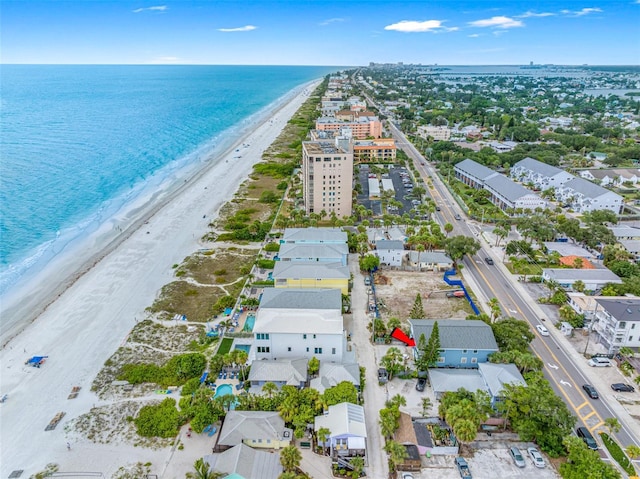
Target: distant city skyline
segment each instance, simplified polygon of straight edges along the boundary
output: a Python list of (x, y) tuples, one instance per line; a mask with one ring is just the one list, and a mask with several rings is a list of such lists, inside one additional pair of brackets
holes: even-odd
[(241, 65), (320, 65), (353, 66), (395, 62), (450, 65), (545, 64), (578, 65), (640, 65), (640, 0), (572, 0), (504, 1), (406, 0), (402, 1), (360, 0), (345, 1), (329, 0), (165, 1), (161, 0), (123, 1), (59, 1), (3, 0), (0, 20), (2, 48), (0, 59), (1, 63), (98, 64), (218, 64)]

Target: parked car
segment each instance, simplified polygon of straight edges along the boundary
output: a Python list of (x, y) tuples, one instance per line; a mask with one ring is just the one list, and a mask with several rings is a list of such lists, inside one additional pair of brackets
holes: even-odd
[(436, 206), (436, 211), (441, 211), (441, 207), (440, 206)]
[(584, 384), (582, 387), (589, 396), (593, 399), (597, 399), (600, 397), (599, 396), (596, 390), (592, 385), (588, 384)]
[(414, 477), (411, 473), (407, 473), (405, 472), (403, 473), (402, 474), (402, 479), (414, 479)]
[(615, 391), (620, 392), (633, 392), (635, 391), (634, 387), (625, 383), (613, 383), (615, 384), (611, 384), (611, 388)]
[(528, 447), (527, 451), (535, 467), (541, 468), (545, 468), (546, 464), (542, 455), (541, 454), (537, 449), (533, 447)]
[(523, 468), (527, 465), (526, 464), (519, 448), (518, 448), (514, 446), (510, 447), (510, 454), (513, 460), (517, 467)]
[(456, 297), (461, 298), (465, 296), (464, 291), (460, 290), (456, 291), (450, 291), (446, 293), (446, 297), (448, 298), (452, 298)]
[(493, 259), (489, 257), (485, 257), (485, 262), (489, 265), (494, 265), (494, 263)]
[(592, 435), (586, 427), (577, 427), (576, 432), (577, 436), (581, 438), (590, 449), (595, 450), (599, 449), (597, 443)]
[(416, 384), (416, 390), (421, 392), (424, 391), (426, 384), (426, 379), (424, 378), (418, 378), (418, 380)]
[(454, 217), (456, 220), (460, 220), (462, 219), (460, 214), (455, 214)]
[(541, 335), (544, 336), (549, 336), (550, 334), (548, 330), (545, 326), (541, 325), (536, 325), (536, 328)]
[(592, 357), (588, 362), (589, 365), (593, 367), (610, 367), (611, 363), (609, 359), (604, 357)]
[(371, 284), (371, 280), (369, 276), (365, 276), (364, 280), (364, 284), (367, 286), (370, 286)]
[(469, 467), (466, 461), (463, 457), (456, 457), (455, 459), (455, 463), (458, 469), (460, 475), (462, 479), (472, 479), (472, 475), (471, 475)]

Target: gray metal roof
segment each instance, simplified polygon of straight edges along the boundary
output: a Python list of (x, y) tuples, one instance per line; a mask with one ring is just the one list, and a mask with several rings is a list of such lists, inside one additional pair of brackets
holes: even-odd
[(505, 384), (512, 384), (527, 385), (518, 369), (514, 364), (505, 364), (479, 363), (478, 366), (479, 371), (484, 381), (488, 388), (490, 394), (494, 397), (499, 397), (503, 390)]
[(280, 441), (285, 439), (287, 435), (291, 438), (290, 429), (285, 428), (284, 420), (277, 411), (242, 411), (230, 410), (226, 415), (216, 444), (232, 446), (239, 444), (244, 440), (250, 440), (267, 439)]
[(447, 369), (429, 368), (429, 377), (434, 393), (452, 392), (462, 388), (472, 392), (479, 390), (487, 391), (487, 387), (482, 379), (481, 375), (477, 369)]
[(523, 197), (528, 196), (534, 196), (538, 198), (540, 197), (533, 192), (521, 185), (500, 174), (498, 174), (489, 178), (484, 181), (485, 186), (489, 187), (510, 201), (514, 202)]
[(321, 361), (318, 376), (310, 381), (310, 387), (317, 390), (322, 394), (327, 389), (333, 387), (342, 382), (346, 381), (352, 383), (359, 388), (360, 384), (360, 371), (358, 363), (340, 364)]
[(493, 334), (491, 327), (482, 321), (478, 320), (427, 320), (411, 319), (409, 321), (414, 338), (417, 342), (422, 333), (428, 341), (430, 336), (435, 322), (438, 322), (441, 349), (472, 349), (493, 350), (497, 351), (498, 347)]
[(362, 406), (346, 402), (329, 406), (327, 411), (324, 415), (316, 417), (314, 423), (314, 430), (316, 431), (325, 426), (331, 432), (330, 437), (334, 437), (346, 435), (357, 436), (367, 438), (364, 408)]
[(493, 170), (470, 159), (466, 159), (454, 165), (456, 169), (457, 168), (464, 172), (481, 180), (485, 180), (490, 177), (499, 174)]
[(340, 260), (348, 254), (348, 247), (346, 243), (325, 243), (321, 244), (309, 243), (286, 243), (281, 245), (278, 255), (281, 259), (301, 259), (305, 260), (326, 259), (336, 259)]
[(209, 464), (214, 471), (231, 475), (225, 477), (241, 477), (247, 479), (277, 479), (282, 472), (283, 468), (280, 462), (280, 455), (269, 451), (254, 449), (244, 444), (239, 444), (219, 454), (206, 455), (203, 459)]
[(326, 228), (311, 227), (307, 228), (286, 228), (282, 239), (286, 242), (319, 242), (342, 243), (347, 243), (347, 233), (338, 228)]
[(583, 195), (588, 198), (594, 199), (608, 193), (612, 193), (612, 192), (600, 186), (585, 179), (576, 177), (570, 180), (563, 185), (564, 188), (569, 188)]
[(409, 257), (410, 261), (414, 262), (418, 262), (418, 254), (421, 263), (430, 264), (451, 264), (452, 262), (451, 258), (447, 256), (444, 252), (438, 251), (425, 251), (421, 252), (415, 251), (409, 251)]
[(294, 262), (290, 261), (276, 261), (273, 273), (273, 279), (306, 279), (310, 278), (319, 279), (350, 279), (350, 274), (349, 267), (337, 262), (333, 263), (324, 262), (298, 261)]
[(596, 301), (602, 308), (619, 321), (640, 321), (640, 299), (613, 299), (597, 298)]
[(539, 161), (529, 157), (526, 157), (515, 164), (513, 168), (520, 167), (530, 170), (535, 173), (538, 173), (546, 177), (552, 177), (560, 173), (564, 172), (564, 170), (548, 164)]
[(341, 290), (336, 288), (324, 288), (320, 289), (308, 288), (265, 288), (260, 301), (260, 309), (302, 309), (315, 310), (334, 309), (342, 310), (342, 299)]
[(258, 360), (252, 361), (248, 380), (252, 382), (266, 381), (277, 382), (283, 382), (289, 385), (299, 386), (301, 382), (307, 381), (307, 373), (308, 359), (303, 358), (298, 359)]
[(404, 242), (397, 240), (378, 240), (376, 243), (376, 250), (404, 250)]
[(543, 269), (543, 275), (561, 283), (563, 282), (580, 280), (587, 281), (600, 281), (621, 283), (621, 279), (611, 271), (605, 268), (599, 269), (572, 269), (555, 268), (551, 269)]

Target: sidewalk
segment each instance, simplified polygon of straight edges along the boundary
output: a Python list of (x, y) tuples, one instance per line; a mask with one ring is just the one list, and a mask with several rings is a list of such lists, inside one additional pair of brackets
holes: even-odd
[[(539, 318), (548, 318), (548, 328), (551, 335), (565, 354), (574, 364), (586, 380), (585, 382), (591, 384), (598, 390), (599, 394), (607, 399), (607, 404), (617, 418), (636, 439), (640, 438), (640, 421), (634, 418), (626, 407), (618, 401), (618, 395), (611, 390), (610, 384), (617, 382), (628, 382), (616, 367), (606, 368), (593, 368), (587, 365), (587, 360), (583, 354), (584, 349), (577, 351), (575, 343), (581, 343), (577, 341), (572, 341), (553, 325), (560, 320), (556, 309), (551, 315), (549, 311), (543, 311), (542, 306), (537, 302), (538, 298), (532, 296), (529, 290), (504, 265), (496, 247), (492, 246), (487, 240), (487, 236), (491, 241), (491, 234), (484, 231), (479, 240), (489, 249), (497, 265), (507, 277), (511, 279), (510, 284), (523, 299), (528, 299), (527, 304)], [(624, 398), (639, 400), (639, 392), (625, 394)], [(590, 350), (596, 348), (592, 337), (590, 343)], [(578, 383), (583, 383), (582, 378), (571, 378)], [(575, 330), (573, 334), (581, 334)]]

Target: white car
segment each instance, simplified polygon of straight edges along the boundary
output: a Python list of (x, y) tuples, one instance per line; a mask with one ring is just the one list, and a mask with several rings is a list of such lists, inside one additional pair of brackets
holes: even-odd
[(536, 328), (541, 335), (544, 336), (549, 336), (550, 334), (547, 328), (544, 326), (540, 324), (535, 326), (537, 327)]
[(530, 457), (535, 467), (540, 468), (544, 468), (546, 465), (544, 459), (540, 453), (537, 449), (533, 447), (529, 447), (527, 450)]

